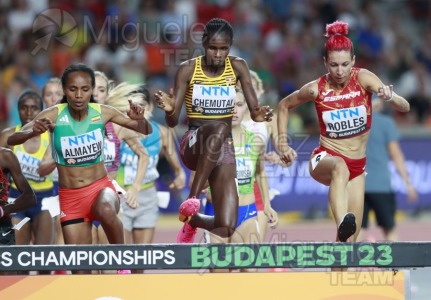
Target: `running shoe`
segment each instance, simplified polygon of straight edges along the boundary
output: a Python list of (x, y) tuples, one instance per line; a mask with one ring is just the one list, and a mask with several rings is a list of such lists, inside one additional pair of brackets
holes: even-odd
[(182, 228), (178, 234), (177, 239), (177, 243), (194, 243), (194, 239), (197, 232), (197, 228), (196, 227), (192, 227), (189, 223), (184, 223), (184, 224)]
[(345, 242), (353, 235), (354, 235), (356, 231), (356, 227), (355, 216), (353, 213), (349, 212), (344, 217), (338, 228), (338, 238), (340, 242)]
[(117, 270), (117, 274), (131, 274), (131, 270)]
[(193, 216), (193, 215), (197, 214), (200, 208), (200, 202), (198, 198), (197, 200), (195, 196), (186, 200), (180, 205), (179, 210), (180, 213), (179, 218), (180, 221), (184, 222), (188, 221), (189, 217)]

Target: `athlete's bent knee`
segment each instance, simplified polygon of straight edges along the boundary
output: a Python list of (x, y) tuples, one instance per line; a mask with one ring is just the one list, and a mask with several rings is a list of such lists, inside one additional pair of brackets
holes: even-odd
[(350, 176), (350, 172), (346, 164), (342, 158), (336, 160), (334, 167), (332, 171), (332, 177), (333, 179), (337, 178), (340, 179), (344, 179), (347, 183), (348, 181)]

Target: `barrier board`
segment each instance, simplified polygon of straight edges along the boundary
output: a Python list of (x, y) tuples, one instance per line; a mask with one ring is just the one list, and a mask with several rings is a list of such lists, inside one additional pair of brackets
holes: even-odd
[(304, 243), (241, 244), (163, 244), (141, 245), (95, 245), (33, 246), (0, 246), (0, 271), (37, 270), (127, 269), (165, 270), (180, 269), (204, 269), (213, 268), (217, 269), (238, 268), (320, 268), (343, 267), (373, 267), (389, 269), (431, 266), (431, 243), (427, 242), (362, 243), (315, 243), (308, 242)]

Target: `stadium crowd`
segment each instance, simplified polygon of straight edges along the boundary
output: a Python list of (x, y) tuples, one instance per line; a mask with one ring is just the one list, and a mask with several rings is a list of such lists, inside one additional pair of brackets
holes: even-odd
[[(386, 82), (394, 84), (397, 93), (409, 100), (415, 113), (406, 115), (392, 112), (399, 127), (404, 128), (431, 127), (429, 115), (431, 99), (431, 27), (429, 23), (431, 4), (427, 1), (384, 1), (278, 0), (161, 0), (126, 1), (122, 0), (88, 1), (28, 0), (1, 0), (0, 8), (0, 129), (18, 124), (19, 120), (15, 104), (20, 94), (28, 88), (39, 91), (51, 77), (59, 77), (64, 69), (72, 63), (83, 62), (95, 69), (103, 72), (116, 82), (145, 83), (150, 87), (170, 89), (175, 71), (182, 61), (201, 53), (200, 36), (204, 24), (214, 16), (228, 20), (235, 29), (235, 39), (230, 54), (243, 57), (262, 79), (266, 92), (260, 101), (275, 108), (281, 98), (297, 89), (304, 83), (310, 81), (323, 71), (321, 47), (325, 40), (322, 34), (325, 25), (337, 19), (348, 22), (350, 26), (349, 36), (353, 41), (357, 57), (355, 66), (371, 69)], [(312, 105), (305, 105), (290, 118), (291, 131), (317, 133), (317, 124)], [(155, 121), (161, 118), (160, 112), (155, 112)], [(383, 10), (387, 18), (378, 17)]]

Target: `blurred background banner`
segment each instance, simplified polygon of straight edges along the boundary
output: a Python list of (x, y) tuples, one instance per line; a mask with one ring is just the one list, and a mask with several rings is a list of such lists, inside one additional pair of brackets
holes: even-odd
[[(321, 212), (324, 213), (328, 210), (327, 188), (313, 180), (310, 176), (308, 170), (308, 157), (302, 156), (292, 167), (285, 169), (275, 166), (267, 165), (267, 171), (269, 178), (269, 185), (273, 188), (277, 189), (281, 194), (275, 197), (272, 203), (274, 208), (278, 211), (299, 211), (306, 216)], [(419, 196), (418, 202), (412, 204), (407, 201), (405, 184), (396, 171), (395, 167), (391, 161), (390, 165), (392, 186), (396, 194), (398, 209), (406, 211), (413, 211), (427, 209), (431, 209), (431, 157), (429, 153), (426, 149), (431, 149), (431, 140), (424, 138), (405, 138), (400, 141), (401, 148), (404, 152), (406, 159), (406, 164), (412, 183), (418, 192)], [(305, 142), (302, 148), (308, 150), (300, 152), (304, 153), (319, 143), (315, 137)]]
[[(278, 165), (273, 165), (266, 162), (266, 170), (270, 187), (280, 192), (272, 201), (273, 208), (280, 212), (298, 212), (304, 217), (313, 218), (319, 216), (326, 216), (328, 210), (327, 187), (318, 183), (310, 177), (308, 169), (309, 157), (312, 151), (318, 144), (318, 138), (314, 136), (306, 136), (296, 138), (292, 140), (292, 147), (298, 151), (298, 158), (292, 166), (287, 168), (283, 168)], [(391, 171), (391, 180), (392, 186), (396, 194), (397, 203), (399, 210), (412, 213), (431, 209), (431, 156), (428, 149), (431, 149), (431, 140), (428, 138), (404, 138), (400, 140), (400, 145), (406, 157), (406, 166), (412, 182), (419, 195), (418, 203), (408, 203), (406, 195), (406, 188), (404, 183), (397, 172), (392, 162), (388, 163)], [(182, 191), (174, 194), (173, 200), (166, 209), (167, 212), (177, 212), (179, 205), (183, 199), (188, 193), (188, 187)], [(168, 190), (162, 179), (159, 183), (160, 190)], [(188, 179), (191, 171), (186, 169)]]

